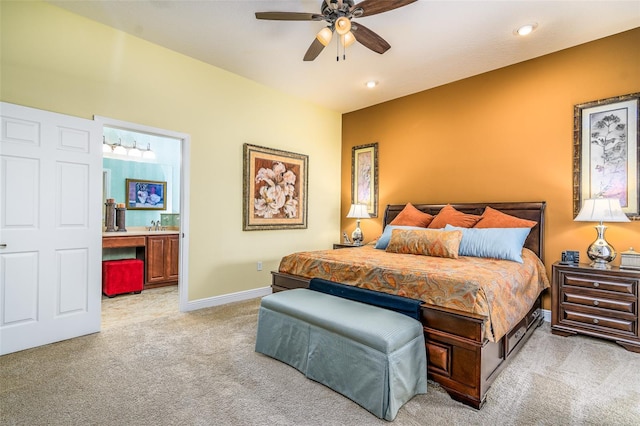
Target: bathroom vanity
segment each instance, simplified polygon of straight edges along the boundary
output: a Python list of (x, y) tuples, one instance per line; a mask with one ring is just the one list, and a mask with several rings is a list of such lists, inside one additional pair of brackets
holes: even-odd
[(125, 232), (103, 232), (102, 249), (135, 248), (135, 258), (145, 261), (144, 288), (146, 289), (177, 284), (179, 275), (179, 230), (150, 231), (146, 230), (132, 230)]

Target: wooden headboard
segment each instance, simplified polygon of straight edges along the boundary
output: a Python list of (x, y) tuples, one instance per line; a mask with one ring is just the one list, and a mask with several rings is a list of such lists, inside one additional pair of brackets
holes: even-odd
[[(524, 246), (534, 252), (540, 259), (544, 260), (543, 256), (544, 224), (544, 210), (547, 202), (499, 202), (495, 203), (469, 203), (451, 204), (456, 210), (468, 214), (481, 215), (487, 205), (506, 214), (525, 219), (537, 221), (537, 225), (533, 227), (526, 240)], [(405, 204), (400, 205), (387, 205), (384, 216), (383, 227), (392, 221), (404, 208)], [(412, 204), (418, 209), (424, 212), (435, 216), (446, 204)]]

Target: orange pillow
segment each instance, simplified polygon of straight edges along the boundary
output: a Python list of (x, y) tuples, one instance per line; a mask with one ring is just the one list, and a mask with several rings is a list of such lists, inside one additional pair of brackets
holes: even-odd
[(429, 224), (428, 228), (443, 228), (448, 224), (454, 226), (466, 228), (471, 228), (480, 220), (481, 216), (468, 214), (464, 214), (448, 204), (434, 217), (433, 221)]
[(475, 228), (532, 228), (538, 223), (535, 221), (519, 218), (509, 215), (487, 206), (480, 219), (474, 227)]
[(385, 252), (405, 254), (423, 255), (437, 257), (452, 258), (457, 259), (459, 248), (462, 238), (462, 231), (457, 230), (451, 231), (444, 231), (432, 229), (414, 229), (410, 230), (400, 229), (393, 229), (389, 243)]
[(407, 203), (403, 210), (388, 224), (391, 225), (414, 226), (427, 228), (426, 227), (430, 224), (434, 217), (434, 216), (423, 212), (418, 209), (410, 203)]

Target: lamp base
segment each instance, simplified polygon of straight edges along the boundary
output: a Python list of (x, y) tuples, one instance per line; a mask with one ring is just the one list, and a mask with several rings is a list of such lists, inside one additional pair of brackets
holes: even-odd
[(614, 260), (617, 254), (614, 248), (605, 240), (604, 235), (607, 227), (601, 224), (595, 226), (598, 234), (597, 239), (587, 248), (587, 255), (592, 262), (590, 266), (597, 269), (610, 269), (611, 267), (608, 263)]
[(590, 263), (590, 266), (595, 269), (611, 269), (611, 265), (607, 262), (603, 260), (597, 259), (596, 260)]
[(364, 237), (361, 229), (360, 228), (360, 221), (361, 220), (357, 219), (356, 229), (352, 232), (352, 236), (353, 244), (356, 245), (362, 245), (363, 239)]

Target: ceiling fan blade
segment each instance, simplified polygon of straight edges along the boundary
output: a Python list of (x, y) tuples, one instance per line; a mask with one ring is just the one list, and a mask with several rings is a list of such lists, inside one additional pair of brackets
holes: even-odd
[(357, 26), (355, 25), (352, 27), (356, 40), (357, 41), (366, 47), (377, 53), (382, 54), (386, 52), (391, 46), (381, 37), (377, 34), (361, 24), (357, 22)]
[(365, 0), (353, 6), (352, 10), (355, 10), (359, 8), (363, 10), (362, 17), (369, 16), (385, 12), (401, 7), (405, 6), (412, 3), (417, 0)]
[(325, 46), (316, 38), (314, 38), (314, 40), (306, 52), (303, 60), (306, 61), (312, 61), (321, 53)]
[(272, 20), (299, 21), (319, 21), (324, 19), (324, 16), (320, 14), (309, 13), (291, 12), (256, 12), (255, 15), (257, 19)]

